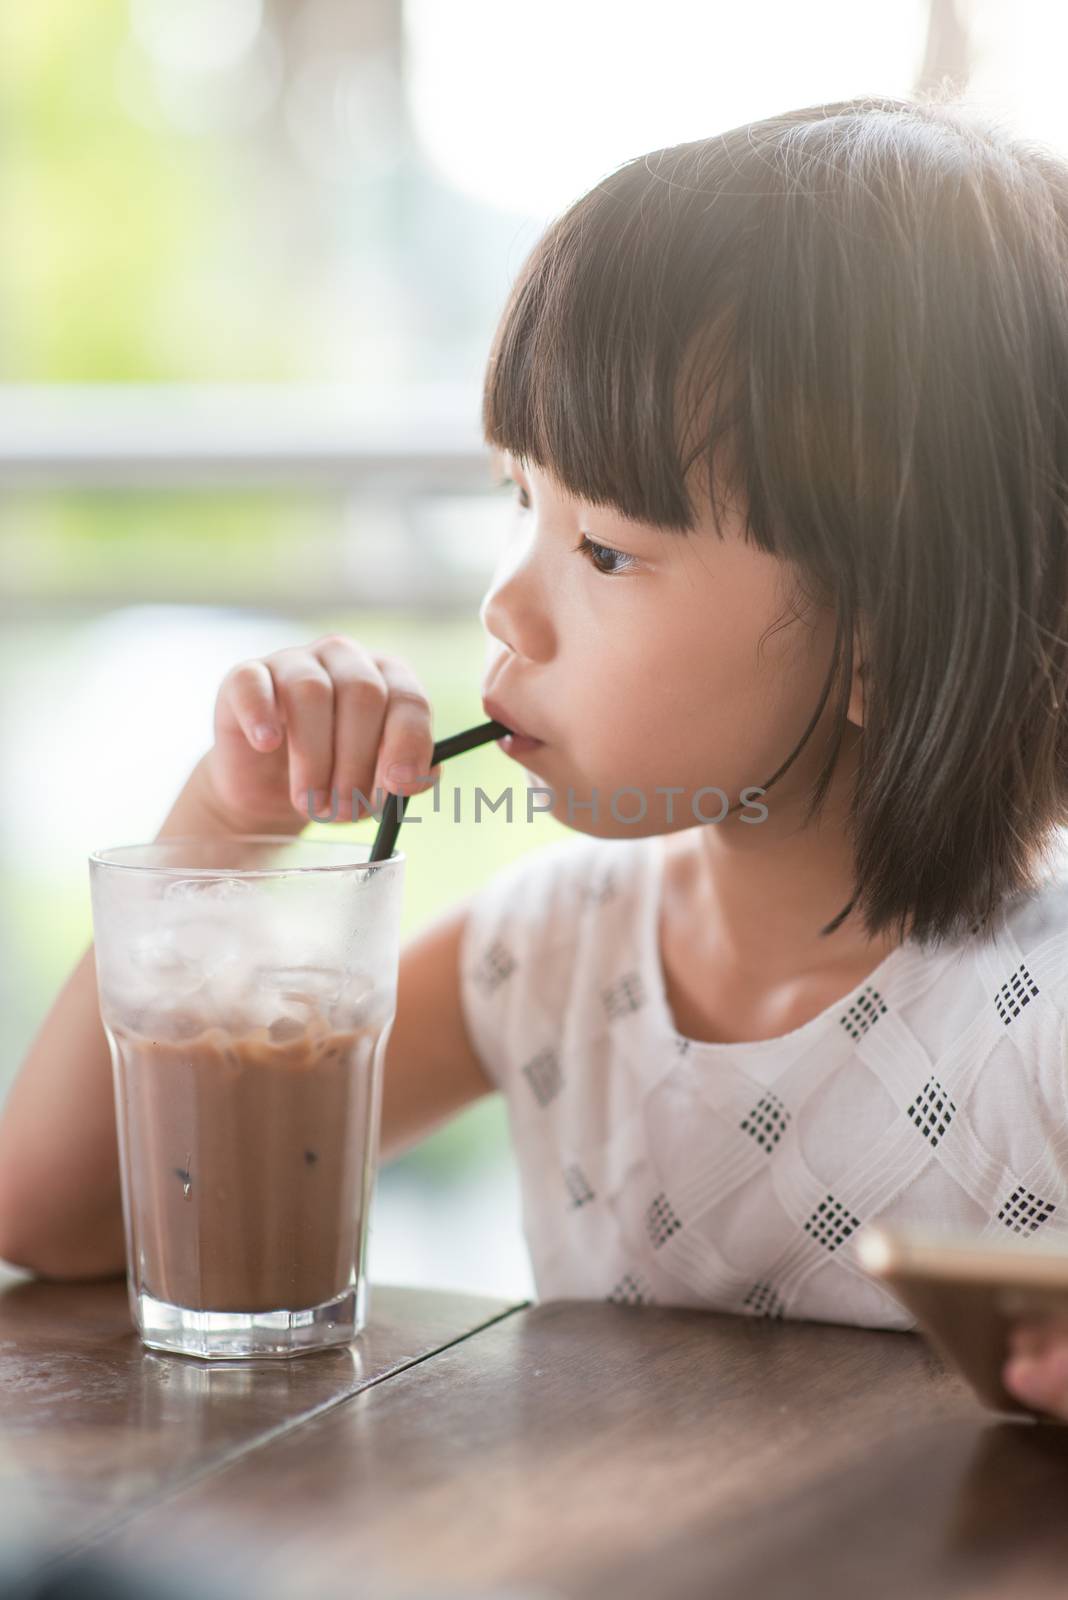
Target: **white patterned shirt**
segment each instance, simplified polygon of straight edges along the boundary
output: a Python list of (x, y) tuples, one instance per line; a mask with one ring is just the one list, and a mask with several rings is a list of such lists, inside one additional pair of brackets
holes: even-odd
[(546, 844), (509, 864), (473, 893), (460, 956), (462, 1007), (471, 1041), (488, 1076), (503, 1092), (519, 1175), (523, 1225), (538, 1298), (600, 1298), (904, 1329), (917, 1320), (857, 1263), (852, 1235), (867, 1222), (914, 1224), (998, 1239), (1010, 1234), (1068, 1239), (1068, 871), (1050, 872), (1037, 893), (1014, 898), (991, 933), (925, 953), (910, 939), (897, 947), (849, 994), (783, 1037), (738, 1043), (691, 1041), (675, 1028), (662, 977), (658, 925), (666, 835), (609, 839), (578, 835)]

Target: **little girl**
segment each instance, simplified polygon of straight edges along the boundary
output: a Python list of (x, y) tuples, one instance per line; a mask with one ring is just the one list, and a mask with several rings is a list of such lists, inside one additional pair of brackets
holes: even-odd
[[(549, 227), (525, 263), (496, 332), (483, 397), (484, 434), (518, 499), (507, 545), (480, 614), (488, 637), (483, 707), (522, 737), (504, 743), (536, 782), (539, 802), (578, 835), (526, 853), (405, 945), (385, 1070), (380, 1154), (387, 1161), (495, 1087), (506, 1097), (537, 1292), (909, 1329), (916, 1321), (858, 1265), (854, 1235), (876, 1220), (986, 1236), (1068, 1240), (1068, 874), (1056, 867), (1068, 806), (1068, 163), (950, 103), (867, 98), (806, 108), (628, 161)], [(159, 833), (302, 831), (311, 811), (358, 819), (377, 787), (412, 794), (434, 781), (429, 701), (404, 663), (336, 634), (232, 668), (216, 700), (215, 735)], [(123, 1242), (110, 1073), (90, 947), (41, 1026), (0, 1121), (0, 1255), (54, 1277), (123, 1270)], [(1068, 1415), (1055, 1388), (1057, 1339), (1047, 1337), (1030, 1403)], [(1014, 1350), (1038, 1349), (1038, 1332), (1020, 1326)]]

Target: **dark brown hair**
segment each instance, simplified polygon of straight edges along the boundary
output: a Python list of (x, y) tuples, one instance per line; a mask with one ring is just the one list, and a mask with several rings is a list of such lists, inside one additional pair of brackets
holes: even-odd
[(699, 525), (689, 491), (690, 469), (702, 467), (718, 534), (717, 485), (745, 510), (747, 539), (791, 563), (805, 592), (837, 610), (837, 640), (831, 670), (806, 734), (769, 785), (795, 760), (836, 687), (834, 735), (805, 820), (822, 806), (841, 750), (856, 636), (861, 642), (866, 706), (849, 821), (855, 860), (854, 898), (823, 931), (831, 932), (857, 903), (871, 937), (890, 927), (925, 944), (988, 930), (1011, 896), (1035, 891), (1061, 842), (1055, 833), (1068, 819), (1068, 426), (1068, 162), (988, 116), (934, 95), (907, 100), (871, 97), (808, 107), (629, 160), (552, 222), (524, 263), (503, 311), (487, 365), (482, 422), (487, 443), (547, 470), (572, 495), (684, 536)]

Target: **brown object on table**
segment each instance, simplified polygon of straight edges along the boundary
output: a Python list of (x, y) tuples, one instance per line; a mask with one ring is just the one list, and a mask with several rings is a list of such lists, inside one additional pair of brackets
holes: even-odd
[(63, 1528), (71, 1548), (91, 1530), (111, 1559), (189, 1572), (192, 1555), (235, 1594), (416, 1597), (507, 1594), (517, 1600), (635, 1600), (745, 1596), (745, 1600), (903, 1596), (1064, 1595), (1068, 1542), (1068, 1426), (990, 1414), (917, 1334), (657, 1307), (565, 1300), (518, 1308), (473, 1297), (374, 1287), (367, 1343), (293, 1360), (225, 1368), (143, 1351), (123, 1323), (118, 1286), (23, 1285), (0, 1296), (0, 1345), (22, 1389), (21, 1411), (0, 1419), (0, 1462), (30, 1472), (42, 1502), (68, 1506)]

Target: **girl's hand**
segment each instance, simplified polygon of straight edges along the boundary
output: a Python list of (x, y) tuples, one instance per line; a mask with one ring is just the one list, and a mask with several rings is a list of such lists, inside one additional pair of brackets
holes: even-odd
[[(222, 683), (215, 707), (215, 744), (202, 763), (207, 803), (237, 831), (299, 831), (310, 819), (308, 790), (318, 793), (313, 808), (317, 820), (358, 821), (381, 804), (377, 791), (416, 795), (440, 777), (440, 765), (431, 769), (433, 741), (429, 700), (409, 667), (397, 658), (368, 651), (351, 638), (332, 633), (306, 646), (283, 648), (263, 658), (246, 659), (230, 669)], [(407, 780), (389, 773), (396, 764), (410, 769)], [(355, 816), (352, 805), (354, 788), (367, 798), (367, 805), (358, 796)]]
[(1068, 1421), (1068, 1315), (1015, 1323), (1010, 1334), (1010, 1353), (1002, 1372), (1002, 1380), (1006, 1388), (1024, 1403), (1063, 1421)]

